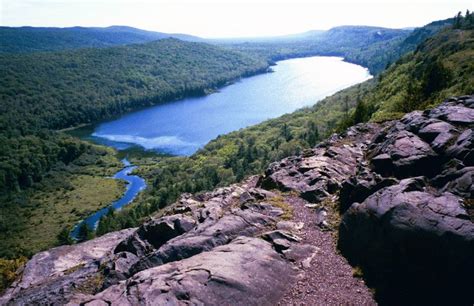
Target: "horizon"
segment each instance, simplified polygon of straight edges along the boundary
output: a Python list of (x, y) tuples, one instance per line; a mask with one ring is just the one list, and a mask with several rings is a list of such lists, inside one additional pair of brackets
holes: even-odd
[(102, 0), (98, 1), (88, 0), (2, 0), (0, 19), (0, 26), (17, 27), (55, 27), (59, 28), (78, 27), (95, 27), (126, 26), (144, 30), (174, 34), (186, 34), (210, 39), (245, 38), (262, 38), (298, 34), (318, 30), (326, 30), (340, 26), (370, 26), (397, 29), (414, 28), (423, 26), (433, 21), (454, 17), (459, 11), (473, 10), (471, 1), (461, 0), (441, 0), (429, 1), (425, 0), (399, 1), (389, 0), (379, 1), (369, 0), (356, 4), (346, 0), (331, 1), (327, 0), (300, 0), (293, 3), (289, 0), (279, 0), (272, 2), (268, 0), (245, 0), (238, 3), (233, 0), (207, 0), (196, 2), (189, 0), (172, 1), (168, 0), (143, 0), (130, 2), (134, 0)]

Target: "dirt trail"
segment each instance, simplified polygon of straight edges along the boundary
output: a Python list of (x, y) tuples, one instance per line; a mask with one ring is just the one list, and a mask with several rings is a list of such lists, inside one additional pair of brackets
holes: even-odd
[(303, 267), (304, 271), (295, 283), (293, 287), (288, 289), (279, 305), (374, 305), (376, 304), (369, 289), (367, 287), (362, 279), (353, 276), (353, 269), (348, 263), (346, 259), (338, 253), (334, 236), (332, 232), (328, 231), (323, 231), (316, 223), (317, 215), (314, 209), (305, 206), (308, 202), (298, 197), (291, 196), (286, 198), (286, 202), (290, 204), (294, 207), (293, 218), (292, 222), (303, 222), (304, 226), (300, 231), (299, 236), (303, 239), (302, 242), (316, 246), (320, 249), (312, 259), (309, 267)]

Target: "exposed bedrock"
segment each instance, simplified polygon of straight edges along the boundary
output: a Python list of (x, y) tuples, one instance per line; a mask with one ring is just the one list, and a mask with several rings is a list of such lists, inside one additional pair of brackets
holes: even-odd
[(365, 163), (360, 164), (356, 175), (344, 182), (341, 192), (341, 209), (345, 212), (340, 226), (339, 247), (352, 264), (362, 267), (369, 281), (376, 287), (379, 298), (389, 304), (409, 303), (416, 304), (461, 304), (472, 305), (474, 298), (472, 291), (472, 276), (474, 272), (474, 227), (472, 210), (473, 206), (473, 136), (474, 112), (471, 96), (451, 99), (433, 110), (407, 114), (403, 119), (392, 123), (377, 135), (367, 150)]
[[(197, 195), (183, 194), (177, 202), (151, 218), (138, 228), (124, 230), (71, 246), (63, 246), (36, 254), (27, 264), (21, 276), (0, 298), (0, 304), (23, 305), (27, 304), (138, 305), (273, 305), (294, 295), (282, 296), (292, 288), (303, 288), (301, 275), (329, 275), (307, 272), (310, 268), (327, 267), (332, 279), (331, 290), (352, 290), (337, 287), (339, 274), (346, 284), (355, 284), (351, 269), (335, 250), (323, 255), (308, 234), (323, 233), (335, 239), (327, 232), (339, 228), (338, 243), (341, 252), (375, 289), (377, 301), (382, 304), (461, 304), (472, 305), (474, 301), (472, 290), (474, 270), (474, 226), (473, 222), (474, 192), (473, 182), (474, 174), (474, 95), (449, 99), (434, 109), (409, 113), (400, 120), (378, 124), (372, 123), (355, 125), (340, 135), (335, 135), (299, 156), (289, 157), (271, 164), (263, 176), (250, 178), (244, 182)], [(303, 224), (292, 219), (291, 212), (296, 207), (305, 212)], [(339, 258), (338, 268), (347, 272), (333, 271), (324, 257)], [(342, 296), (335, 294), (317, 293), (313, 298), (317, 305), (318, 298)], [(361, 301), (372, 303), (369, 290), (361, 283), (367, 294)], [(320, 283), (326, 281), (319, 276), (311, 282)], [(334, 299), (337, 304), (348, 299)], [(299, 298), (305, 294), (294, 291)]]

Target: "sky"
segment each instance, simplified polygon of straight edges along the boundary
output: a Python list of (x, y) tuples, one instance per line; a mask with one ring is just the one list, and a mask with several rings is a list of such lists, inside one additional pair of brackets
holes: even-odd
[(452, 17), (459, 11), (474, 10), (474, 0), (363, 0), (357, 1), (339, 0), (169, 0), (0, 0), (0, 25), (5, 26), (48, 26), (52, 27), (125, 25), (150, 30), (171, 33), (186, 33), (210, 38), (271, 36), (298, 33), (318, 29), (322, 30), (341, 25), (367, 25), (397, 28), (422, 26), (432, 21)]

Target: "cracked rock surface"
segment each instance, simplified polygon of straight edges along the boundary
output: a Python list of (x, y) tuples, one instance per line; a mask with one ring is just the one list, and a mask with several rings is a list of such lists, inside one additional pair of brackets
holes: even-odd
[(466, 96), (450, 99), (434, 109), (422, 112), (418, 111), (407, 114), (399, 121), (392, 122), (376, 136), (365, 153), (365, 163), (360, 164), (357, 173), (344, 183), (341, 192), (341, 207), (344, 212), (340, 228), (339, 246), (343, 254), (354, 264), (362, 267), (369, 281), (376, 287), (379, 299), (393, 305), (409, 303), (420, 304), (451, 304), (472, 305), (474, 301), (472, 290), (472, 276), (474, 272), (474, 227), (473, 219), (474, 188), (473, 183), (474, 96)]

